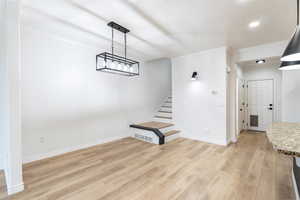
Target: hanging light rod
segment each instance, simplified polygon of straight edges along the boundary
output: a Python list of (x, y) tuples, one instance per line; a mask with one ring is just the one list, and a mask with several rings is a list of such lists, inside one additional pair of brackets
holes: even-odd
[(296, 61), (300, 60), (300, 37), (299, 20), (299, 0), (297, 0), (297, 24), (295, 32), (290, 41), (281, 58), (281, 61), (286, 61), (284, 62), (291, 61)]
[[(130, 30), (112, 21), (107, 24), (110, 28), (111, 27), (112, 32), (111, 38), (112, 36), (111, 45), (111, 53), (105, 52), (101, 53), (96, 56), (96, 70), (98, 71), (117, 74), (127, 76), (138, 76), (139, 74), (139, 62), (131, 59), (127, 58), (127, 36), (126, 34), (130, 32)], [(124, 57), (117, 55), (114, 54), (114, 30), (116, 30), (123, 33), (124, 35)]]

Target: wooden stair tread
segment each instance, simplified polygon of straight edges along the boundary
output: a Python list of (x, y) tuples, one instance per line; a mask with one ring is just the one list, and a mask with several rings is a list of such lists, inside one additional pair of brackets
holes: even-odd
[(162, 106), (160, 107), (167, 108), (172, 108), (172, 106)]
[(163, 134), (167, 137), (178, 133), (181, 131), (176, 130), (173, 130), (169, 131)]
[(146, 127), (150, 128), (153, 128), (160, 129), (169, 127), (175, 125), (170, 123), (159, 122), (151, 121), (152, 122), (147, 122), (139, 124), (136, 125)]
[(172, 103), (172, 101), (165, 101), (165, 103)]
[(157, 112), (164, 113), (172, 113), (172, 111), (168, 111), (160, 110)]
[(155, 118), (159, 118), (168, 119), (172, 119), (172, 117), (162, 116), (160, 116), (156, 115)]

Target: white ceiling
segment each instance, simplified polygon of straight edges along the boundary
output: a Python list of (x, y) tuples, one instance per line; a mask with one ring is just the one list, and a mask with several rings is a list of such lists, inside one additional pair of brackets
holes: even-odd
[[(106, 24), (110, 21), (114, 21), (132, 30), (128, 37), (129, 53), (130, 57), (148, 60), (183, 55), (202, 50), (224, 46), (229, 46), (237, 49), (278, 41), (289, 39), (294, 30), (296, 21), (295, 12), (296, 0), (23, 0), (23, 23), (34, 28), (61, 36), (80, 41), (86, 44), (97, 46), (99, 51), (110, 47), (111, 30)], [(261, 25), (254, 29), (249, 29), (248, 24), (255, 20), (260, 20)], [(121, 53), (122, 43), (122, 37), (118, 37), (118, 53)]]

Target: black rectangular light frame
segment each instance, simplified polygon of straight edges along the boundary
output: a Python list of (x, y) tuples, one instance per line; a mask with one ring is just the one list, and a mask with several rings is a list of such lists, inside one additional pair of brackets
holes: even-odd
[[(106, 52), (104, 52), (102, 53), (97, 55), (96, 58), (96, 70), (99, 71), (110, 73), (117, 74), (125, 76), (139, 76), (139, 62), (126, 58)], [(122, 63), (129, 66), (136, 65), (137, 67), (137, 73), (126, 71), (115, 69), (113, 69), (107, 66), (100, 68), (97, 67), (98, 65), (99, 60), (98, 57), (101, 58), (106, 61), (109, 60), (116, 62)]]

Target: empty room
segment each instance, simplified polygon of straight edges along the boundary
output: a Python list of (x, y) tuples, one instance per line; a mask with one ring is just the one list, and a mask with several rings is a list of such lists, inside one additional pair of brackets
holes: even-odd
[(230, 0), (226, 1), (210, 0), (41, 0), (0, 0), (0, 200), (299, 200), (300, 182), (300, 53), (299, 0)]

